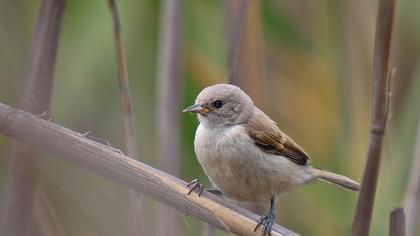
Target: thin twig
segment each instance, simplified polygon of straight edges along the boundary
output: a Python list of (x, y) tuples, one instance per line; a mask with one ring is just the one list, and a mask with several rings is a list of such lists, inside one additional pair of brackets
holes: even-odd
[[(229, 49), (228, 60), (228, 67), (229, 73), (228, 82), (231, 84), (238, 84), (238, 68), (241, 44), (242, 41), (241, 38), (245, 25), (245, 13), (246, 15), (249, 0), (241, 0), (239, 9), (236, 12), (234, 8), (233, 10), (225, 9), (229, 12), (227, 13), (230, 18), (231, 23), (229, 25), (228, 33), (229, 37), (228, 42)], [(225, 2), (226, 5), (233, 4), (237, 3), (231, 3)], [(236, 14), (229, 15), (234, 12)]]
[[(35, 114), (47, 114), (50, 99), (58, 41), (64, 9), (64, 0), (41, 0), (39, 7), (37, 25), (32, 37), (31, 47), (26, 68), (25, 75), (22, 81), (20, 104), (20, 108)], [(32, 235), (29, 228), (34, 197), (38, 174), (37, 167), (39, 163), (39, 153), (26, 145), (19, 142), (13, 142), (10, 151), (8, 172), (5, 190), (5, 200), (3, 216), (3, 226), (0, 231), (0, 235)], [(45, 115), (44, 119), (49, 119)]]
[(406, 235), (405, 226), (405, 218), (404, 209), (402, 208), (395, 208), (391, 213), (390, 217), (389, 234), (391, 236), (404, 236)]
[[(123, 41), (121, 34), (121, 26), (115, 0), (108, 0), (109, 5), (112, 15), (114, 26), (114, 32), (118, 62), (119, 76), (120, 100), (124, 123), (124, 133), (127, 155), (132, 158), (138, 160), (138, 155), (137, 142), (135, 130), (134, 119), (132, 109), (133, 106), (130, 93), (127, 66)], [(140, 195), (134, 191), (130, 190), (131, 210), (131, 217), (135, 232), (135, 235), (139, 236), (144, 235), (143, 226), (142, 208), (141, 203)]]
[(366, 164), (363, 177), (360, 194), (357, 202), (356, 211), (353, 222), (352, 233), (353, 236), (363, 236), (368, 235), (369, 231), (374, 202), (380, 164), (383, 139), (385, 131), (389, 109), (390, 100), (389, 96), (390, 92), (390, 85), (393, 73), (389, 73), (388, 62), (390, 51), (390, 47), (392, 27), (394, 12), (395, 0), (380, 0), (379, 4), (376, 29), (373, 71), (372, 114), (368, 148)]
[[(161, 27), (159, 47), (158, 68), (158, 91), (157, 96), (158, 104), (157, 109), (159, 121), (157, 124), (158, 136), (159, 163), (162, 170), (172, 175), (178, 176), (180, 162), (179, 153), (179, 143), (180, 135), (179, 128), (181, 87), (183, 57), (182, 54), (182, 18), (183, 0), (166, 0), (162, 2), (161, 11)], [(178, 216), (175, 211), (161, 204), (157, 204), (156, 222), (165, 222), (165, 228), (156, 223), (156, 236), (178, 235)]]
[[(9, 137), (25, 142), (37, 148), (44, 150), (61, 157), (76, 165), (121, 184), (174, 208), (178, 211), (196, 216), (202, 220), (220, 229), (240, 235), (261, 235), (261, 231), (253, 232), (258, 216), (206, 191), (199, 197), (197, 193), (187, 194), (189, 190), (186, 186), (186, 182), (133, 159), (112, 151), (106, 146), (88, 139), (80, 134), (61, 126), (38, 118), (26, 112), (14, 109), (0, 103), (0, 132)], [(273, 229), (272, 236), (286, 235), (297, 235), (297, 234), (276, 224)]]

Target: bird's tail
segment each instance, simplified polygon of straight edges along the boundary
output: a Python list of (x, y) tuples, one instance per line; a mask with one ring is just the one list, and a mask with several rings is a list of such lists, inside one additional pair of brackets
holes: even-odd
[(360, 184), (357, 182), (347, 177), (337, 174), (328, 171), (315, 168), (312, 168), (312, 173), (314, 173), (317, 177), (318, 178), (329, 183), (337, 185), (341, 187), (349, 190), (358, 191), (360, 188)]

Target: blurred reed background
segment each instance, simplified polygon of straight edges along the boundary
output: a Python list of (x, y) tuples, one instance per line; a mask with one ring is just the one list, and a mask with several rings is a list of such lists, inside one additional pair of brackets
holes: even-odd
[[(364, 166), (370, 116), (371, 70), (377, 2), (354, 1), (250, 0), (245, 14), (244, 29), (241, 35), (240, 59), (238, 63), (239, 84), (252, 96), (256, 104), (267, 113), (313, 157), (313, 164), (360, 180)], [(118, 75), (111, 16), (106, 0), (67, 0), (59, 44), (50, 112), (53, 121), (74, 130), (107, 140), (115, 147), (124, 150), (124, 136), (117, 79)], [(371, 235), (387, 235), (389, 214), (394, 207), (403, 205), (415, 156), (415, 147), (420, 145), (420, 134), (417, 138), (420, 109), (420, 26), (420, 0), (397, 0), (391, 55), (391, 62), (397, 69), (393, 87), (391, 115), (385, 143), (371, 230)], [(134, 231), (130, 217), (130, 198), (128, 189), (47, 154), (42, 160), (35, 204), (33, 231), (34, 235), (44, 235), (43, 219), (53, 219), (61, 235), (132, 235)], [(205, 86), (227, 80), (227, 63), (230, 33), (229, 18), (232, 14), (232, 0), (219, 1), (209, 0), (204, 1), (184, 0), (182, 12), (182, 51), (177, 59), (182, 61), (178, 98), (181, 103), (175, 110), (179, 119), (179, 133), (173, 141), (179, 144), (178, 177), (187, 181), (197, 178), (209, 184), (194, 155), (192, 142), (197, 122), (196, 117), (181, 113), (182, 108), (192, 103), (197, 93)], [(143, 162), (159, 168), (162, 164), (159, 154), (159, 104), (162, 97), (159, 79), (159, 52), (162, 23), (162, 2), (153, 0), (137, 1), (117, 1), (126, 53), (140, 157)], [(303, 235), (349, 235), (355, 206), (356, 195), (321, 183), (316, 183), (282, 196), (279, 201), (278, 222)], [(0, 0), (0, 102), (14, 106), (18, 105), (20, 81), (23, 76), (32, 34), (37, 17), (38, 1), (22, 1)], [(166, 227), (155, 217), (157, 204), (144, 196), (142, 200), (146, 235), (155, 235), (157, 227)], [(197, 219), (177, 213), (177, 235), (201, 235), (204, 225)], [(0, 134), (0, 199), (3, 204), (10, 141)], [(39, 213), (40, 204), (48, 207), (48, 218)], [(217, 236), (226, 234), (216, 230)]]

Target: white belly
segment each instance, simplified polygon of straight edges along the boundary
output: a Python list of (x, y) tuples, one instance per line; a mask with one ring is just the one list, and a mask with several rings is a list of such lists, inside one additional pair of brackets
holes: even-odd
[(306, 169), (306, 167), (298, 165), (281, 156), (264, 153), (255, 145), (242, 126), (234, 126), (222, 129), (206, 129), (201, 123), (197, 129), (194, 144), (196, 155), (205, 172), (215, 187), (222, 191), (224, 195), (237, 201), (250, 202), (268, 202), (272, 194), (276, 194), (287, 191), (310, 180), (314, 177)]

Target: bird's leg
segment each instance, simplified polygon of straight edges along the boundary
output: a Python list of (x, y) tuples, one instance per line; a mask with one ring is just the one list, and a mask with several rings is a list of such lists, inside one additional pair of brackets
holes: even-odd
[(187, 184), (187, 188), (189, 188), (190, 189), (188, 193), (188, 195), (190, 195), (194, 189), (198, 188), (199, 192), (198, 194), (200, 197), (202, 193), (204, 188), (203, 189), (203, 184), (202, 184), (197, 180), (199, 179), (195, 179), (193, 180), (189, 183)]
[(270, 208), (269, 212), (265, 215), (261, 216), (261, 217), (256, 226), (254, 230), (254, 232), (255, 232), (261, 224), (262, 228), (263, 236), (269, 235), (271, 236), (271, 233), (272, 227), (275, 222), (275, 215), (276, 217), (275, 208), (275, 195), (273, 194), (270, 200), (271, 205)]

